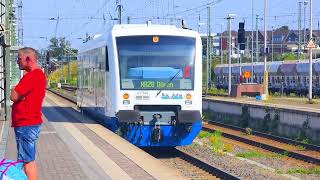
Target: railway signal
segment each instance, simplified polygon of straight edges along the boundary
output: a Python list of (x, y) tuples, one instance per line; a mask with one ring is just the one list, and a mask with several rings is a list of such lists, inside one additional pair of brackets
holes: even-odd
[(246, 41), (245, 36), (245, 31), (244, 27), (245, 23), (244, 22), (240, 22), (239, 24), (238, 35), (238, 42), (240, 50), (245, 50), (245, 45)]

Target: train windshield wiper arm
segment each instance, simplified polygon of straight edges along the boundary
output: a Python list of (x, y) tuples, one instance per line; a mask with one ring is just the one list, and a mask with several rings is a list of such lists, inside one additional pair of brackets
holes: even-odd
[(171, 82), (172, 82), (172, 81), (181, 71), (181, 69), (179, 69), (179, 71), (166, 83), (163, 88), (160, 89), (157, 94), (156, 97), (160, 94), (163, 89), (166, 88), (167, 85)]

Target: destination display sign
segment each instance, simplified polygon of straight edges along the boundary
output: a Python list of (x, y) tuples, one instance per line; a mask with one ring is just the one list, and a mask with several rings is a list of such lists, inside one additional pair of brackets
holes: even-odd
[(168, 89), (176, 89), (180, 88), (180, 84), (179, 81), (173, 81), (169, 83), (166, 82), (168, 81), (158, 80), (134, 80), (133, 83), (135, 88), (148, 89), (159, 89), (163, 88)]

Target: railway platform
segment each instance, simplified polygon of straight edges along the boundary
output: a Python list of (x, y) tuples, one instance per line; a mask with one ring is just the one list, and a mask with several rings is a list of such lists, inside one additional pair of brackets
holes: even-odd
[[(142, 150), (129, 143), (88, 117), (78, 112), (71, 103), (63, 99), (59, 99), (51, 94), (47, 93), (43, 109), (43, 115), (44, 123), (42, 127), (37, 147), (37, 160), (40, 179), (44, 180), (71, 179), (94, 179), (98, 180), (113, 179), (182, 179), (181, 174), (165, 166), (161, 161), (146, 153)], [(16, 148), (14, 134), (13, 130), (10, 126), (10, 122), (6, 121), (1, 121), (1, 141), (0, 150), (1, 156), (10, 159), (16, 159)]]
[(262, 101), (258, 101), (252, 98), (251, 99), (247, 98), (234, 98), (226, 97), (212, 96), (208, 96), (203, 98), (205, 100), (212, 100), (224, 102), (253, 105), (258, 106), (267, 106), (272, 108), (276, 108), (289, 110), (296, 111), (312, 113), (320, 114), (319, 104), (306, 104), (306, 102), (302, 100), (300, 100), (301, 102), (288, 101), (291, 99), (289, 98), (283, 98), (277, 101), (268, 101), (266, 102)]

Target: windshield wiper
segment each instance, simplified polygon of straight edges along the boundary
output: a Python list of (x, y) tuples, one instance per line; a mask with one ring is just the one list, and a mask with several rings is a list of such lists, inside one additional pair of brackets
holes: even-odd
[(165, 89), (168, 84), (181, 72), (181, 69), (179, 69), (179, 71), (166, 83), (163, 88), (160, 89), (157, 94), (156, 97), (160, 94), (163, 89)]

